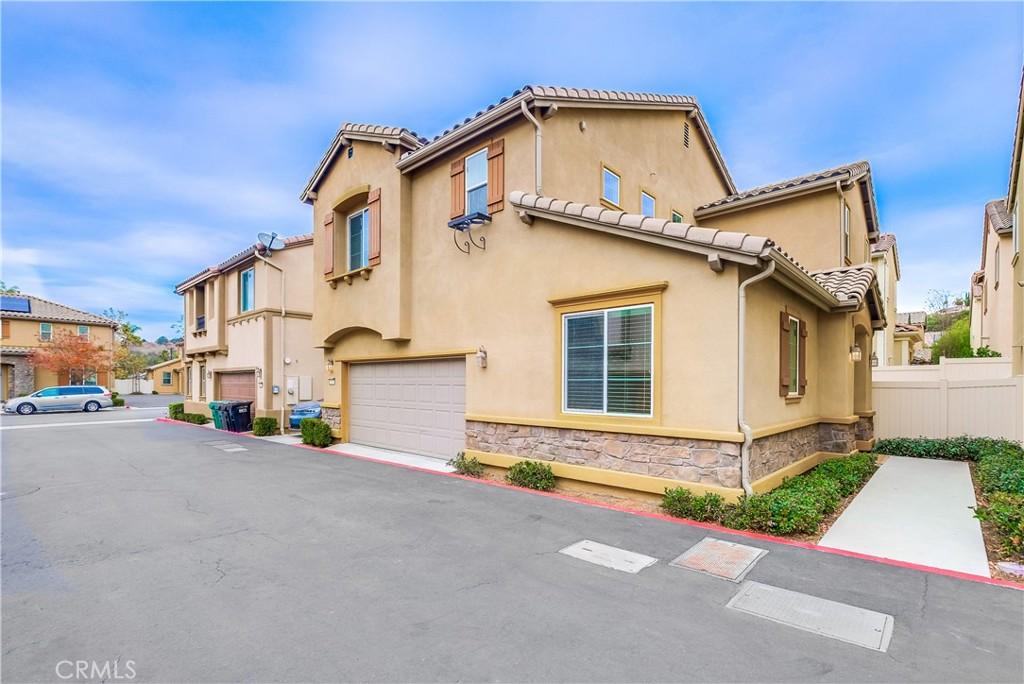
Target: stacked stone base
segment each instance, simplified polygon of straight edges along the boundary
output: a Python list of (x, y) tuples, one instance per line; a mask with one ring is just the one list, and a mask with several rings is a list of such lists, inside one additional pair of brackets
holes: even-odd
[[(466, 448), (475, 451), (599, 468), (729, 488), (740, 487), (740, 443), (644, 435), (475, 421), (466, 421)], [(820, 423), (753, 440), (750, 459), (751, 479), (757, 480), (819, 451), (845, 454), (854, 451), (856, 441), (872, 429), (869, 424), (846, 425), (830, 423)]]
[(28, 362), (27, 357), (19, 355), (4, 355), (2, 358), (3, 365), (10, 367), (10, 398), (28, 395), (36, 390), (34, 369)]

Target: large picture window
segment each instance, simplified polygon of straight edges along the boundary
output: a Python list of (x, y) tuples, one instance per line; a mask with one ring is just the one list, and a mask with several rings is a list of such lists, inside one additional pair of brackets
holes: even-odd
[(568, 412), (648, 417), (652, 415), (653, 379), (653, 305), (644, 305), (568, 314), (563, 315), (563, 410)]
[(487, 213), (487, 189), (488, 179), (487, 156), (487, 147), (467, 157), (465, 163), (466, 185), (466, 214), (481, 213)]
[(348, 233), (347, 237), (348, 253), (348, 270), (351, 271), (366, 267), (368, 263), (369, 251), (369, 212), (368, 207), (348, 216)]

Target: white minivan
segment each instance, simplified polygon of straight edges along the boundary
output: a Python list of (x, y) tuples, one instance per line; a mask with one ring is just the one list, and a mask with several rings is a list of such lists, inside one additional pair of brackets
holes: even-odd
[(96, 385), (62, 386), (44, 388), (26, 396), (10, 399), (4, 406), (4, 412), (27, 415), (40, 411), (77, 411), (93, 412), (113, 405), (112, 394), (107, 388)]

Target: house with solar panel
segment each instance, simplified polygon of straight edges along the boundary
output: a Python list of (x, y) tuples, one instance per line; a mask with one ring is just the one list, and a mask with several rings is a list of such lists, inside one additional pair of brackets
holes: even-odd
[(31, 295), (17, 293), (0, 296), (0, 368), (2, 372), (0, 379), (0, 401), (28, 394), (45, 387), (56, 385), (86, 385), (93, 384), (112, 387), (112, 371), (104, 369), (70, 369), (66, 372), (55, 373), (41, 368), (33, 368), (28, 362), (28, 356), (36, 349), (53, 341), (60, 331), (67, 331), (100, 346), (111, 353), (110, 367), (113, 363), (114, 333), (117, 323), (104, 317)]
[(871, 360), (873, 335), (888, 323), (871, 254), (880, 234), (871, 167), (861, 161), (743, 191), (737, 189), (702, 108), (688, 96), (527, 86), (429, 140), (403, 127), (343, 123), (300, 195), (311, 208), (314, 232), (313, 342), (325, 355), (323, 418), (331, 423), (336, 438), (353, 446), (449, 459), (460, 451), (502, 469), (527, 458), (548, 461), (557, 477), (595, 486), (659, 494), (678, 485), (735, 499), (744, 492), (764, 491), (823, 460), (872, 446)]

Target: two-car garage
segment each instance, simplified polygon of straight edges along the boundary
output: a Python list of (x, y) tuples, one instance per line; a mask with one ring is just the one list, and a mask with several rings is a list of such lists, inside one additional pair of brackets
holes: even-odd
[(354, 363), (349, 366), (349, 442), (375, 447), (450, 459), (465, 447), (465, 357), (393, 362)]

